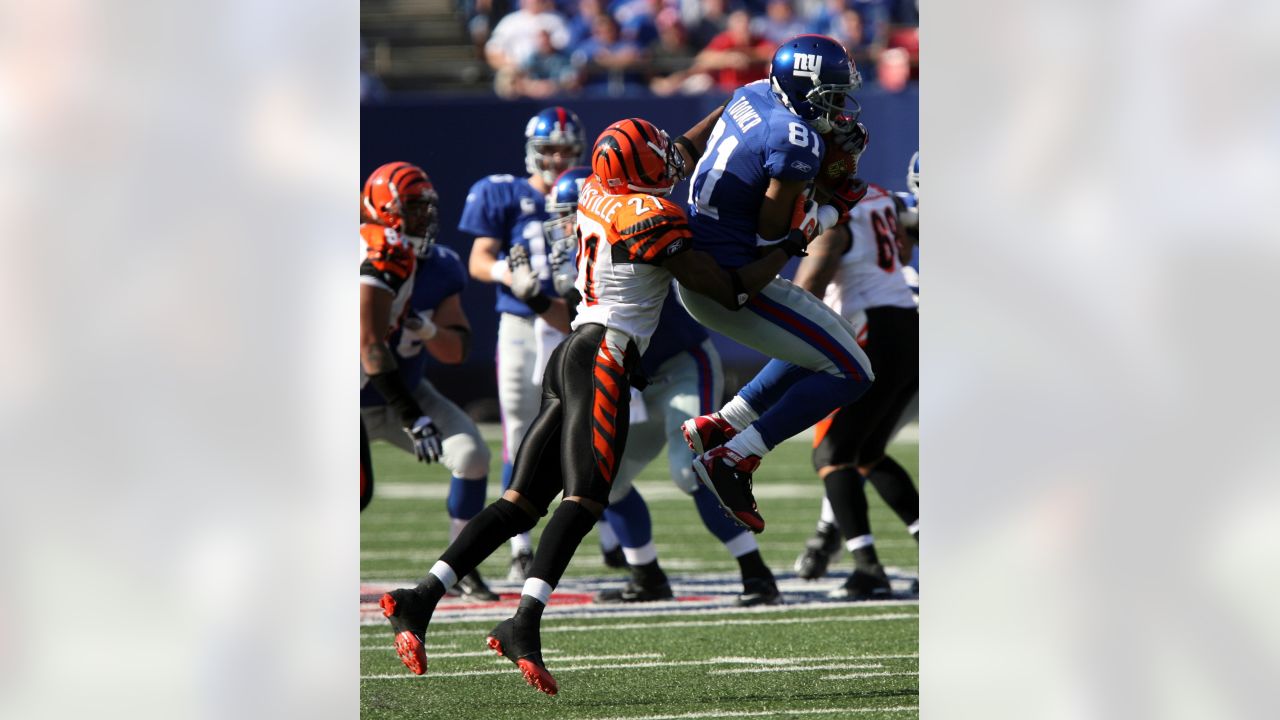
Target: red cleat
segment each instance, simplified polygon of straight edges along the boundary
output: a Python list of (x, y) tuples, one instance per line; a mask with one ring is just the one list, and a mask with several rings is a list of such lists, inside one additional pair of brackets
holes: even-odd
[(412, 589), (398, 589), (383, 595), (379, 602), (395, 633), (394, 645), (398, 655), (404, 665), (417, 675), (425, 675), (427, 668), (427, 660), (424, 643), (425, 630), (431, 614), (425, 611), (421, 598)]
[(683, 423), (681, 429), (687, 444), (695, 454), (700, 455), (709, 450), (722, 445), (738, 433), (729, 422), (717, 412), (692, 418)]
[(548, 695), (555, 695), (558, 691), (558, 684), (546, 668), (541, 656), (540, 643), (536, 637), (517, 640), (514, 619), (510, 618), (496, 625), (486, 639), (487, 646), (501, 656), (506, 657), (516, 664), (527, 684)]

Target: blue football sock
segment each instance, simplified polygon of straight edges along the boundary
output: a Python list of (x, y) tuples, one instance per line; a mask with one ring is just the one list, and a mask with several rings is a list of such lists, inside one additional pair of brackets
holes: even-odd
[(635, 549), (643, 547), (652, 541), (652, 524), (648, 506), (639, 492), (633, 487), (629, 493), (619, 501), (610, 504), (606, 509), (604, 515), (617, 535), (623, 547)]
[(451, 477), (447, 503), (449, 517), (462, 520), (468, 520), (474, 517), (484, 508), (487, 483), (487, 478), (473, 479), (465, 479), (457, 477)]
[(502, 469), (501, 486), (504, 492), (509, 488), (512, 481), (513, 463), (504, 461)]
[(852, 402), (862, 395), (870, 386), (870, 382), (863, 378), (842, 378), (819, 371), (799, 380), (768, 410), (763, 411), (754, 425), (767, 446), (771, 449), (781, 442), (809, 428), (834, 410)]
[(743, 532), (743, 528), (727, 516), (718, 501), (704, 488), (700, 486), (695, 489), (692, 496), (700, 516), (707, 529), (718, 539), (723, 543), (731, 540)]
[(815, 374), (815, 372), (777, 359), (771, 359), (756, 375), (752, 380), (737, 393), (744, 400), (760, 415), (780, 400), (789, 388), (801, 380)]

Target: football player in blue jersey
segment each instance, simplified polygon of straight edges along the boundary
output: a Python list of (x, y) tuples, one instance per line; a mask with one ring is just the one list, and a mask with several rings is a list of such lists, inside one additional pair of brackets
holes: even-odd
[[(392, 295), (403, 298), (402, 304), (388, 304), (384, 325), (396, 324), (383, 346), (399, 382), (376, 378), (361, 389), (362, 471), (369, 465), (368, 440), (379, 438), (427, 461), (439, 460), (452, 472), (447, 502), (451, 541), (484, 506), (490, 453), (476, 426), (461, 409), (441, 395), (424, 376), (425, 350), (442, 363), (463, 363), (470, 345), (470, 326), (459, 299), (467, 279), (460, 259), (455, 251), (435, 244), (438, 227), (435, 192), (422, 170), (406, 163), (393, 163), (375, 171), (362, 196), (365, 217), (373, 221), (360, 228), (367, 255), (362, 271), (362, 314), (376, 311), (374, 297)], [(477, 572), (459, 578), (454, 591), (474, 600), (498, 600)], [(408, 273), (379, 267), (402, 249), (412, 254), (401, 263)], [(430, 447), (424, 452), (414, 430), (424, 424)], [(403, 409), (420, 420), (406, 433)], [(372, 487), (362, 494), (362, 509), (369, 502)], [(414, 202), (427, 208), (415, 212)]]
[[(751, 83), (736, 90), (716, 123), (694, 171), (689, 193), (689, 220), (697, 248), (711, 254), (722, 268), (738, 268), (757, 257), (762, 248), (780, 246), (799, 256), (805, 243), (848, 211), (859, 195), (839, 192), (825, 205), (817, 205), (811, 192), (826, 149), (825, 134), (856, 162), (866, 140), (866, 132), (846, 106), (850, 94), (860, 86), (860, 77), (843, 46), (825, 35), (800, 35), (780, 45), (773, 58), (768, 79)], [(765, 527), (751, 491), (751, 474), (774, 445), (806, 429), (832, 411), (860, 397), (873, 380), (871, 365), (857, 344), (850, 324), (806, 291), (779, 277), (734, 312), (680, 289), (680, 301), (699, 322), (774, 359), (720, 411), (688, 420), (682, 428), (687, 442), (698, 456), (693, 469), (736, 520), (757, 533)]]
[[(581, 160), (587, 139), (578, 116), (562, 106), (543, 109), (530, 119), (525, 130), (525, 163), (528, 176), (490, 175), (476, 182), (470, 189), (458, 227), (461, 232), (474, 237), (468, 265), (471, 278), (496, 285), (496, 309), (500, 314), (496, 353), (498, 397), (503, 429), (503, 489), (510, 483), (512, 461), (530, 423), (539, 411), (541, 388), (533, 381), (536, 356), (534, 318), (538, 313), (563, 332), (568, 330), (566, 303), (554, 295), (549, 273), (542, 224), (547, 218), (544, 200), (558, 174)], [(513, 278), (507, 261), (513, 247), (524, 247), (531, 265), (546, 291), (527, 303), (519, 300), (512, 291)], [(523, 533), (511, 539), (512, 563), (508, 580), (522, 582), (533, 559), (529, 533)]]
[[(612, 528), (632, 576), (624, 587), (604, 590), (596, 598), (598, 602), (633, 602), (672, 599), (672, 589), (659, 563), (648, 506), (633, 482), (666, 446), (670, 474), (677, 487), (692, 497), (703, 523), (739, 563), (744, 587), (736, 602), (741, 606), (781, 603), (776, 581), (763, 559), (753, 534), (728, 518), (713, 495), (696, 481), (681, 434), (681, 422), (689, 417), (711, 412), (723, 390), (723, 373), (719, 356), (705, 329), (691, 318), (669, 293), (648, 349), (640, 358), (640, 375), (645, 381), (638, 398), (634, 397), (628, 439), (599, 529)], [(582, 183), (592, 172), (588, 167), (569, 169), (558, 178), (546, 203), (551, 218), (545, 224), (555, 289), (574, 305), (579, 300), (572, 284), (576, 277), (576, 207)]]

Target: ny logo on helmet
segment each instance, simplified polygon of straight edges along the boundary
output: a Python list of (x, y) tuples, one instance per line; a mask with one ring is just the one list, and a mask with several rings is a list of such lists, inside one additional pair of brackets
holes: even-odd
[(808, 78), (816, 84), (818, 81), (818, 75), (821, 70), (822, 56), (814, 54), (802, 54), (798, 53), (794, 55), (794, 74), (795, 76)]

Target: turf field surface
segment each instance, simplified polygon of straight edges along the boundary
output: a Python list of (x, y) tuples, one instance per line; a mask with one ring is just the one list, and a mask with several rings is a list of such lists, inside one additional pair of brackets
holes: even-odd
[[(448, 471), (418, 464), (411, 457), (385, 444), (374, 444), (376, 497), (362, 516), (361, 641), (361, 705), (363, 718), (536, 718), (540, 713), (563, 718), (715, 718), (719, 717), (902, 718), (918, 716), (918, 611), (910, 586), (916, 576), (917, 548), (896, 516), (870, 490), (869, 499), (878, 549), (895, 588), (895, 600), (872, 603), (828, 601), (826, 592), (839, 586), (851, 567), (847, 555), (836, 560), (828, 577), (812, 583), (796, 579), (791, 564), (814, 529), (822, 488), (810, 469), (807, 445), (789, 441), (771, 453), (755, 479), (756, 496), (769, 527), (758, 538), (764, 558), (776, 574), (787, 604), (761, 608), (738, 608), (732, 604), (741, 587), (736, 563), (703, 527), (692, 502), (666, 478), (666, 458), (651, 464), (636, 484), (650, 505), (660, 560), (670, 576), (677, 599), (660, 603), (601, 605), (590, 601), (597, 590), (622, 584), (626, 573), (604, 567), (594, 532), (585, 540), (543, 618), (543, 647), (547, 667), (560, 683), (560, 694), (550, 698), (525, 685), (514, 665), (488, 651), (483, 639), (495, 623), (513, 613), (520, 586), (505, 580), (510, 553), (502, 548), (480, 567), (492, 588), (503, 596), (499, 603), (470, 603), (447, 598), (437, 611), (427, 637), (429, 668), (425, 676), (413, 676), (394, 655), (389, 627), (375, 603), (385, 589), (414, 584), (447, 544), (448, 526), (444, 507)], [(895, 443), (890, 452), (915, 476), (918, 461), (915, 443)], [(490, 482), (490, 500), (498, 495), (496, 478)]]

